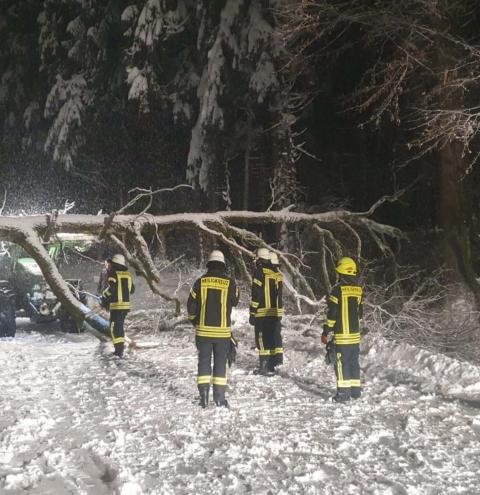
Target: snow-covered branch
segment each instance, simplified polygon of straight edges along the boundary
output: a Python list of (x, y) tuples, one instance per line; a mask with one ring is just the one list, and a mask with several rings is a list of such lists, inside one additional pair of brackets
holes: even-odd
[(329, 267), (342, 252), (342, 246), (336, 239), (334, 233), (335, 229), (341, 230), (357, 243), (357, 250), (361, 250), (361, 236), (366, 234), (373, 237), (382, 252), (389, 252), (387, 238), (400, 238), (405, 236), (400, 230), (374, 221), (363, 214), (342, 210), (311, 214), (286, 210), (259, 212), (247, 211), (222, 211), (211, 213), (191, 213), (164, 215), (141, 214), (137, 215), (90, 215), (56, 214), (52, 220), (52, 215), (13, 217), (0, 217), (0, 239), (21, 244), (38, 262), (47, 280), (61, 301), (65, 300), (67, 309), (77, 316), (81, 316), (78, 303), (73, 297), (38, 239), (58, 233), (87, 233), (95, 235), (102, 239), (110, 239), (126, 257), (133, 269), (147, 281), (153, 293), (175, 303), (177, 311), (181, 308), (177, 297), (163, 293), (161, 286), (161, 275), (154, 263), (145, 237), (155, 237), (160, 232), (166, 232), (173, 229), (206, 233), (233, 252), (235, 263), (242, 277), (249, 278), (244, 256), (247, 260), (254, 258), (254, 251), (259, 247), (265, 247), (277, 253), (288, 281), (287, 288), (297, 302), (302, 301), (314, 306), (318, 305), (316, 296), (307, 274), (311, 270), (301, 258), (269, 244), (255, 231), (255, 227), (269, 224), (286, 225), (290, 224), (302, 226), (304, 230), (321, 235), (323, 247), (310, 252), (309, 256), (320, 256), (320, 265), (324, 280), (324, 287), (329, 287), (328, 275)]

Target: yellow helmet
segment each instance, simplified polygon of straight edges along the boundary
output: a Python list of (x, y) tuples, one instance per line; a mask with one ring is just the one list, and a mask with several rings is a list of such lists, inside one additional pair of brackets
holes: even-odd
[(355, 276), (357, 275), (357, 266), (355, 262), (352, 258), (348, 257), (342, 257), (338, 262), (336, 266), (336, 271), (340, 274)]

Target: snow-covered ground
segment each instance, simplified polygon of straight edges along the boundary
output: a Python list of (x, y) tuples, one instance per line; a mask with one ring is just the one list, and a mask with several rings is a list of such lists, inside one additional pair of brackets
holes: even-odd
[[(183, 323), (171, 328), (165, 314), (156, 315), (154, 334), (138, 331), (136, 341), (158, 345), (130, 353), (123, 362), (110, 358), (111, 347), (88, 334), (39, 333), (38, 329), (19, 330), (17, 338), (0, 340), (2, 383), (0, 398), (0, 494), (71, 494), (261, 494), (480, 494), (480, 415), (480, 368), (407, 346), (386, 342), (373, 334), (366, 337), (362, 355), (364, 394), (360, 400), (343, 405), (330, 402), (335, 383), (332, 369), (325, 365), (318, 330), (308, 328), (310, 317), (288, 317), (284, 327), (286, 362), (277, 377), (262, 377), (250, 374), (256, 363), (252, 331), (248, 325), (246, 311), (235, 312), (235, 332), (240, 341), (239, 360), (230, 372), (229, 409), (210, 407), (204, 411), (197, 405), (195, 380), (196, 360), (192, 329)], [(140, 312), (129, 317), (145, 330), (155, 322), (151, 315)]]

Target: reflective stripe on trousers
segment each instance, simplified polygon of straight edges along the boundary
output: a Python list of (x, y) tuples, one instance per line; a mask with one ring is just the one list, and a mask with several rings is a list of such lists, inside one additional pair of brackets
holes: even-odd
[[(227, 383), (227, 354), (230, 344), (230, 338), (217, 338), (197, 336), (195, 341), (198, 352), (198, 365), (197, 384), (199, 387), (213, 383), (213, 397), (215, 401), (222, 400), (225, 398), (225, 390)], [(212, 354), (213, 356), (213, 373), (212, 370)]]
[(124, 327), (124, 322), (127, 315), (129, 311), (123, 310), (110, 310), (110, 332), (112, 340), (115, 350), (115, 354), (122, 356), (125, 342)]
[(337, 357), (335, 365), (335, 370), (337, 381), (337, 393), (340, 395), (350, 396), (352, 392), (355, 394), (360, 390), (361, 383), (360, 378), (359, 353), (359, 344), (354, 344), (350, 345), (336, 345)]
[(275, 336), (275, 330), (277, 319), (275, 318), (266, 317), (264, 318), (255, 318), (255, 334), (256, 346), (258, 350), (260, 356), (267, 356), (274, 355), (276, 347)]

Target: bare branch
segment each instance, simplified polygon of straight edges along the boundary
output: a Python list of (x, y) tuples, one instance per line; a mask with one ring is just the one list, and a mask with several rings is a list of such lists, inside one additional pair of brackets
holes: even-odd
[(75, 201), (70, 202), (67, 200), (65, 200), (64, 208), (58, 211), (62, 214), (67, 214), (68, 212), (69, 211), (74, 208), (75, 204)]
[(181, 184), (175, 186), (171, 188), (163, 188), (153, 191), (150, 189), (136, 188), (132, 189), (127, 193), (138, 193), (137, 195), (115, 213), (117, 215), (123, 214), (128, 209), (139, 201), (144, 198), (148, 198), (148, 202), (146, 207), (142, 211), (139, 215), (146, 213), (150, 208), (152, 204), (154, 196), (161, 193), (166, 192), (172, 192), (177, 190), (181, 188), (188, 188), (192, 189), (192, 186), (187, 184)]

